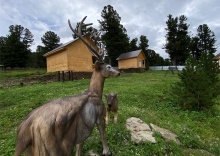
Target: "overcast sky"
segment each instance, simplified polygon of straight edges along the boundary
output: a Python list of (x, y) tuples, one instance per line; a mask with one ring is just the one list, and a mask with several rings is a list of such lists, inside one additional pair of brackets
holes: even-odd
[[(5, 36), (9, 34), (9, 25), (21, 25), (25, 28), (28, 28), (34, 36), (34, 45), (30, 48), (35, 52), (37, 45), (42, 45), (41, 38), (47, 31), (54, 31), (60, 38), (62, 44), (72, 40), (72, 33), (69, 28), (67, 22), (69, 18), (74, 28), (77, 21), (78, 23), (85, 16), (87, 16), (85, 23), (93, 23), (93, 27), (98, 29), (99, 25), (97, 20), (101, 18), (101, 13), (104, 7), (104, 6), (111, 5), (117, 12), (121, 18), (121, 24), (126, 28), (128, 36), (132, 39), (134, 38), (138, 38), (142, 35), (148, 36), (149, 44), (149, 48), (154, 50), (164, 58), (168, 58), (168, 56), (162, 48), (165, 43), (166, 25), (167, 17), (170, 13), (174, 18), (184, 14), (187, 18), (187, 23), (190, 25), (189, 30), (192, 35), (196, 35), (196, 31), (199, 25), (207, 24), (209, 27), (215, 34), (217, 41), (216, 46), (220, 41), (220, 0), (0, 0), (1, 7), (0, 10), (0, 36)], [(216, 54), (220, 53), (218, 47)]]

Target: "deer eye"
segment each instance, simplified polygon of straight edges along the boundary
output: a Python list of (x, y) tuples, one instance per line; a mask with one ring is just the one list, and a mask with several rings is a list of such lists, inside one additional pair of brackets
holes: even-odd
[(111, 69), (111, 66), (109, 65), (106, 66), (107, 69)]

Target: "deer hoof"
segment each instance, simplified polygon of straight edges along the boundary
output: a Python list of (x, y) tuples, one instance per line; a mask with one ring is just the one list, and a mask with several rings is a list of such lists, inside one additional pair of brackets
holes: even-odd
[(112, 156), (112, 152), (110, 151), (106, 154), (102, 154), (102, 156)]

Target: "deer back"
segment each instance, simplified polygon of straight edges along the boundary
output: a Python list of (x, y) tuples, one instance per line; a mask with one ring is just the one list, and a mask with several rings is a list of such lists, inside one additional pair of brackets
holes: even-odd
[(51, 101), (33, 110), (23, 121), (18, 128), (17, 132), (18, 136), (15, 155), (17, 156), (26, 150), (30, 146), (34, 145), (33, 151), (36, 153), (31, 155), (38, 155), (40, 151), (42, 154), (49, 152), (50, 154), (57, 153), (54, 155), (70, 155), (75, 144), (82, 142), (90, 135), (92, 131), (97, 118), (97, 112), (101, 109), (105, 108), (98, 108), (103, 105), (101, 99), (96, 96), (89, 94), (82, 94), (82, 95), (66, 97)]

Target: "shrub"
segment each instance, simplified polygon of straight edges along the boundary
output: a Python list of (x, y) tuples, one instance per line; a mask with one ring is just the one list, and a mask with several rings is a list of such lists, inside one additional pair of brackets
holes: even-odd
[(186, 62), (186, 67), (179, 74), (180, 82), (177, 82), (172, 88), (177, 98), (178, 103), (185, 109), (200, 110), (208, 109), (214, 105), (214, 100), (218, 95), (220, 90), (218, 89), (220, 88), (218, 75), (219, 71), (219, 66), (217, 62), (213, 60), (213, 55), (204, 52), (201, 56), (199, 60), (197, 60), (191, 56), (190, 56)]

